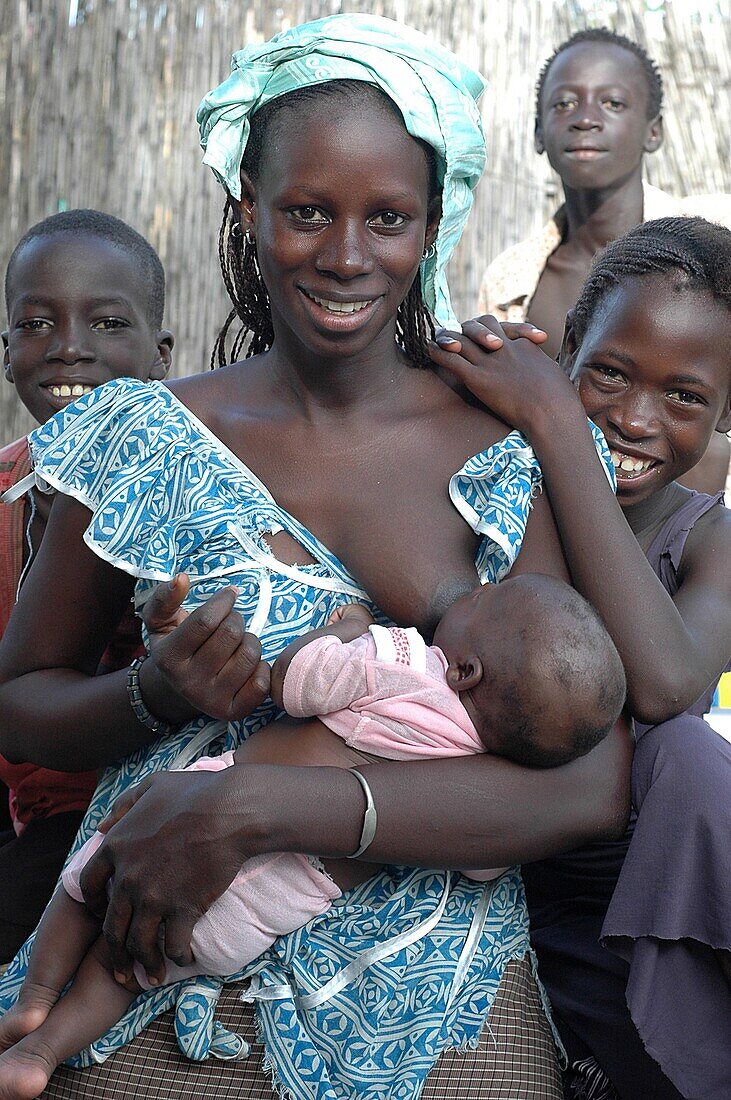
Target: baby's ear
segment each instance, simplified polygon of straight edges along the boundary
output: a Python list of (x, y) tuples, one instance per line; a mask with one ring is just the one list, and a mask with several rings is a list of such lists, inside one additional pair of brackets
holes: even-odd
[(8, 340), (8, 331), (6, 330), (1, 333), (4, 351), (3, 360), (4, 373), (6, 380), (11, 383), (14, 383), (14, 379), (10, 362)]
[(156, 340), (158, 355), (150, 370), (149, 379), (158, 381), (163, 380), (167, 375), (170, 369), (172, 361), (172, 349), (174, 345), (174, 336), (167, 330), (158, 331)]
[(450, 662), (446, 674), (447, 683), (452, 690), (459, 692), (473, 689), (482, 681), (484, 673), (481, 659), (474, 654), (462, 662)]

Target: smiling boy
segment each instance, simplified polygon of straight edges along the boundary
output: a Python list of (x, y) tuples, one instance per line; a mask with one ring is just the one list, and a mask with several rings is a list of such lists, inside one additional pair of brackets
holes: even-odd
[[(39, 424), (109, 379), (128, 376), (146, 380), (164, 378), (170, 368), (173, 336), (161, 328), (164, 303), (164, 272), (156, 252), (145, 239), (118, 218), (92, 210), (74, 210), (51, 216), (28, 230), (11, 255), (4, 283), (9, 325), (3, 334), (5, 377), (16, 386), (20, 399)], [(0, 792), (8, 785), (14, 832), (0, 833), (0, 963), (11, 959), (40, 918), (96, 783), (96, 772), (60, 773), (28, 764), (11, 765), (0, 756)], [(0, 504), (0, 638), (4, 632), (20, 588), (43, 538), (53, 497), (32, 490), (11, 504)], [(130, 611), (98, 667), (99, 672), (128, 665), (140, 645), (139, 628)], [(17, 484), (31, 469), (25, 436), (0, 450), (0, 493)]]

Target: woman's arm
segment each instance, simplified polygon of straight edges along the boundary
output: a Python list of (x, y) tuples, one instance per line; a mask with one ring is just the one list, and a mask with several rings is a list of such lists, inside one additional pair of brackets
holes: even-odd
[[(461, 353), (441, 348), (431, 349), (436, 363), (452, 371), (481, 400), (527, 435), (538, 458), (575, 587), (596, 607), (616, 645), (626, 668), (630, 711), (638, 720), (652, 725), (674, 716), (693, 703), (723, 670), (731, 650), (731, 526), (725, 515), (707, 529), (702, 548), (690, 542), (680, 589), (674, 599), (665, 591), (626, 521), (599, 460), (579, 397), (562, 371), (528, 340), (506, 342), (501, 349), (487, 353), (478, 344), (486, 330), (480, 322), (469, 322), (460, 340)], [(485, 319), (497, 333), (499, 329), (493, 319)]]
[[(81, 877), (86, 903), (102, 917), (117, 971), (128, 975), (134, 957), (152, 975), (163, 972), (157, 931), (164, 925), (166, 954), (180, 965), (190, 961), (190, 936), (195, 922), (228, 886), (245, 858), (270, 851), (303, 851), (334, 859), (349, 855), (358, 847), (365, 806), (361, 787), (346, 769), (239, 764), (224, 771), (163, 773), (152, 777), (121, 799), (132, 808), (114, 826)], [(627, 724), (620, 722), (602, 743), (584, 757), (560, 768), (531, 770), (487, 754), (439, 761), (399, 763), (385, 762), (362, 768), (372, 790), (379, 818), (375, 838), (363, 858), (369, 861), (431, 867), (483, 868), (533, 860), (622, 833), (628, 817), (632, 743)], [(150, 838), (154, 836), (154, 870), (151, 874)]]
[[(97, 677), (94, 673), (132, 594), (134, 579), (103, 561), (86, 546), (82, 536), (89, 522), (89, 510), (72, 498), (59, 496), (54, 503), (38, 556), (30, 570), (0, 647), (0, 752), (12, 762), (28, 762), (61, 770), (86, 770), (113, 762), (151, 740), (154, 735), (135, 718), (126, 691), (126, 670)], [(245, 632), (242, 618), (233, 608), (235, 591), (224, 588), (188, 617), (179, 607), (187, 591), (187, 578), (160, 585), (144, 609), (153, 654), (140, 669), (141, 692), (151, 713), (172, 724), (181, 723), (201, 711), (222, 718), (244, 717), (267, 696), (270, 670), (261, 660), (258, 640)]]
[[(226, 888), (246, 857), (272, 851), (300, 851), (340, 859), (357, 849), (365, 809), (361, 788), (346, 770), (240, 764), (222, 773), (187, 772), (156, 776), (122, 798), (123, 806), (134, 805), (109, 833), (106, 843), (84, 871), (83, 886), (88, 904), (101, 915), (106, 910), (105, 929), (120, 973), (127, 973), (134, 957), (152, 974), (162, 971), (158, 929), (165, 924), (165, 952), (178, 963), (190, 961), (190, 933), (197, 919)], [(419, 866), (473, 868), (532, 860), (622, 832), (628, 818), (631, 739), (627, 723), (620, 723), (594, 751), (563, 768), (532, 770), (486, 754), (451, 760), (402, 763), (384, 762), (366, 769), (378, 812), (378, 830), (365, 858), (372, 861)], [(514, 570), (535, 570), (566, 578), (567, 571), (546, 496), (537, 497)], [(150, 838), (155, 835), (154, 876), (150, 872)], [(107, 882), (114, 877), (107, 909)]]

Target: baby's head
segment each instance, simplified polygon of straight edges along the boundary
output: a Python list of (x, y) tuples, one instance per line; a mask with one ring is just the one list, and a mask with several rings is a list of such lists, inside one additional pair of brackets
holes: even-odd
[(145, 381), (164, 378), (171, 364), (172, 335), (162, 329), (164, 302), (164, 272), (157, 253), (142, 236), (121, 220), (98, 211), (80, 209), (52, 215), (28, 230), (13, 250), (5, 276), (5, 292), (9, 326), (3, 334), (5, 375), (16, 386), (20, 399), (40, 424), (59, 410), (97, 386), (113, 378), (134, 377)]
[(488, 751), (536, 768), (561, 765), (586, 753), (605, 737), (621, 713), (626, 691), (625, 675), (619, 655), (597, 613), (576, 591), (563, 582), (543, 575), (523, 574), (494, 585), (486, 585), (456, 601), (444, 615), (434, 635), (434, 644), (441, 648), (449, 663), (447, 680), (458, 693)]

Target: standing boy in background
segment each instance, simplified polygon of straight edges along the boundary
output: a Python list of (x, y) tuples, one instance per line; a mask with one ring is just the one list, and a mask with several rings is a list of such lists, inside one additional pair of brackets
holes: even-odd
[[(594, 254), (641, 222), (661, 217), (698, 214), (731, 226), (731, 196), (695, 196), (679, 200), (642, 181), (643, 155), (657, 151), (662, 142), (662, 78), (655, 63), (638, 44), (603, 27), (578, 32), (561, 44), (541, 69), (536, 90), (535, 146), (537, 154), (546, 153), (564, 188), (565, 202), (541, 230), (499, 255), (485, 270), (477, 312), (492, 314), (502, 321), (528, 321), (549, 334), (542, 350), (556, 359), (560, 348), (566, 314), (571, 309), (588, 274)], [(728, 436), (716, 432), (702, 461), (681, 481), (689, 487), (713, 494), (724, 488), (731, 452)]]
[[(55, 413), (110, 379), (128, 376), (146, 380), (165, 378), (171, 363), (172, 335), (162, 329), (164, 302), (164, 272), (157, 253), (144, 238), (120, 219), (92, 210), (73, 210), (52, 216), (30, 228), (17, 245), (8, 264), (5, 282), (8, 329), (3, 333), (5, 378), (16, 386), (19, 398), (39, 424), (49, 420)], [(97, 781), (96, 772), (57, 772), (21, 761), (9, 762), (0, 755), (0, 797), (9, 795), (13, 829), (0, 833), (0, 964), (10, 960), (36, 925), (51, 894)], [(53, 498), (32, 489), (11, 504), (0, 503), (0, 638), (4, 632), (19, 590), (41, 544)], [(98, 669), (100, 673), (127, 666), (141, 647), (139, 627), (130, 607)], [(31, 470), (26, 437), (0, 449), (0, 494), (18, 484)]]

